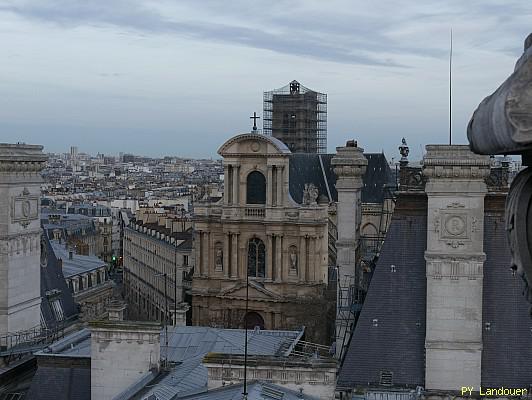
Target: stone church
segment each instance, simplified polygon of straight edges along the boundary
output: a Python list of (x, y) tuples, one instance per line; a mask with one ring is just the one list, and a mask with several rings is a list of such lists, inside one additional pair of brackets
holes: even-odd
[[(343, 171), (343, 163), (350, 165), (350, 158), (338, 157), (335, 165), (335, 154), (292, 154), (285, 144), (274, 137), (255, 133), (234, 136), (221, 146), (218, 152), (224, 159), (224, 198), (216, 203), (200, 203), (195, 206), (195, 269), (192, 287), (193, 325), (233, 328), (243, 327), (246, 320), (248, 326), (269, 329), (293, 329), (305, 326), (307, 340), (327, 344), (333, 342), (336, 294), (329, 281), (331, 241), (336, 249), (336, 238), (330, 239), (330, 209), (340, 197), (335, 186), (337, 177), (334, 171)], [(352, 218), (346, 218), (347, 228), (338, 227), (338, 232), (350, 232), (354, 244), (360, 225), (360, 185), (350, 193), (348, 186), (343, 200), (351, 209)], [(385, 166), (375, 179), (382, 191), (382, 180), (388, 179), (389, 168), (386, 161)], [(368, 164), (359, 147), (357, 154)], [(246, 315), (246, 291), (248, 291), (248, 314)]]

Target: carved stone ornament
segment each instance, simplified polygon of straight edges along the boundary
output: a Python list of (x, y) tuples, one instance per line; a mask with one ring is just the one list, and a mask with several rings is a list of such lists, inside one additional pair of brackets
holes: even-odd
[(303, 204), (306, 205), (317, 205), (317, 200), (319, 193), (319, 192), (316, 186), (312, 183), (308, 183), (304, 185), (303, 196)]
[(32, 221), (37, 219), (38, 215), (39, 197), (36, 195), (31, 195), (27, 188), (25, 188), (20, 195), (12, 197), (11, 206), (11, 215), (12, 223), (19, 223), (22, 227), (26, 228)]
[(523, 293), (528, 302), (532, 304), (532, 236), (528, 228), (529, 223), (532, 219), (532, 170), (528, 168), (519, 173), (513, 181), (507, 198), (505, 219), (509, 245), (512, 257), (511, 263), (511, 267), (525, 282)]
[(223, 270), (223, 247), (221, 242), (217, 242), (215, 245), (214, 254), (215, 252), (215, 268), (218, 272), (219, 271)]
[(43, 237), (42, 239), (41, 237), (41, 246), (40, 259), (40, 263), (41, 267), (46, 267), (48, 262), (48, 251), (47, 247), (46, 242)]
[(289, 247), (289, 255), (290, 269), (293, 270), (297, 271), (298, 265), (298, 260), (297, 247), (293, 245)]
[(252, 141), (250, 144), (250, 150), (253, 152), (258, 152), (260, 149), (260, 143), (257, 141)]

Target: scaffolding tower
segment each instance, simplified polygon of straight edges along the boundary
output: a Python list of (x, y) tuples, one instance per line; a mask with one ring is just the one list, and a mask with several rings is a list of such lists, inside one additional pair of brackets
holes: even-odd
[(274, 137), (284, 142), (292, 152), (301, 153), (327, 153), (327, 95), (308, 89), (295, 80), (283, 87), (263, 94), (263, 133)]

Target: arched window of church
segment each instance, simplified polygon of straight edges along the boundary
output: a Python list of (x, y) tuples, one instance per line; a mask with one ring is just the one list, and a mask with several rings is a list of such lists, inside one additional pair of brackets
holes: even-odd
[(257, 277), (265, 277), (265, 246), (261, 239), (254, 238), (249, 241), (248, 246), (248, 276)]
[(257, 171), (253, 171), (248, 175), (247, 180), (247, 193), (246, 200), (247, 204), (266, 204), (266, 180), (264, 176), (261, 172)]

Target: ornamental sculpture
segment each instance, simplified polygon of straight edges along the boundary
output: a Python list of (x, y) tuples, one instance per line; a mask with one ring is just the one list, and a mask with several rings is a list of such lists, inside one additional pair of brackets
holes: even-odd
[(467, 133), (470, 144), (471, 150), (480, 154), (520, 154), (526, 168), (520, 172), (512, 182), (506, 203), (506, 227), (512, 258), (512, 267), (525, 281), (524, 297), (532, 304), (532, 236), (529, 232), (528, 221), (532, 221), (532, 169), (530, 168), (532, 160), (532, 33), (525, 41), (524, 52), (516, 64), (514, 72), (494, 93), (482, 101), (473, 116), (469, 124)]
[(319, 192), (316, 186), (312, 183), (308, 183), (304, 185), (303, 196), (303, 204), (306, 205), (317, 205), (317, 200), (319, 193)]

